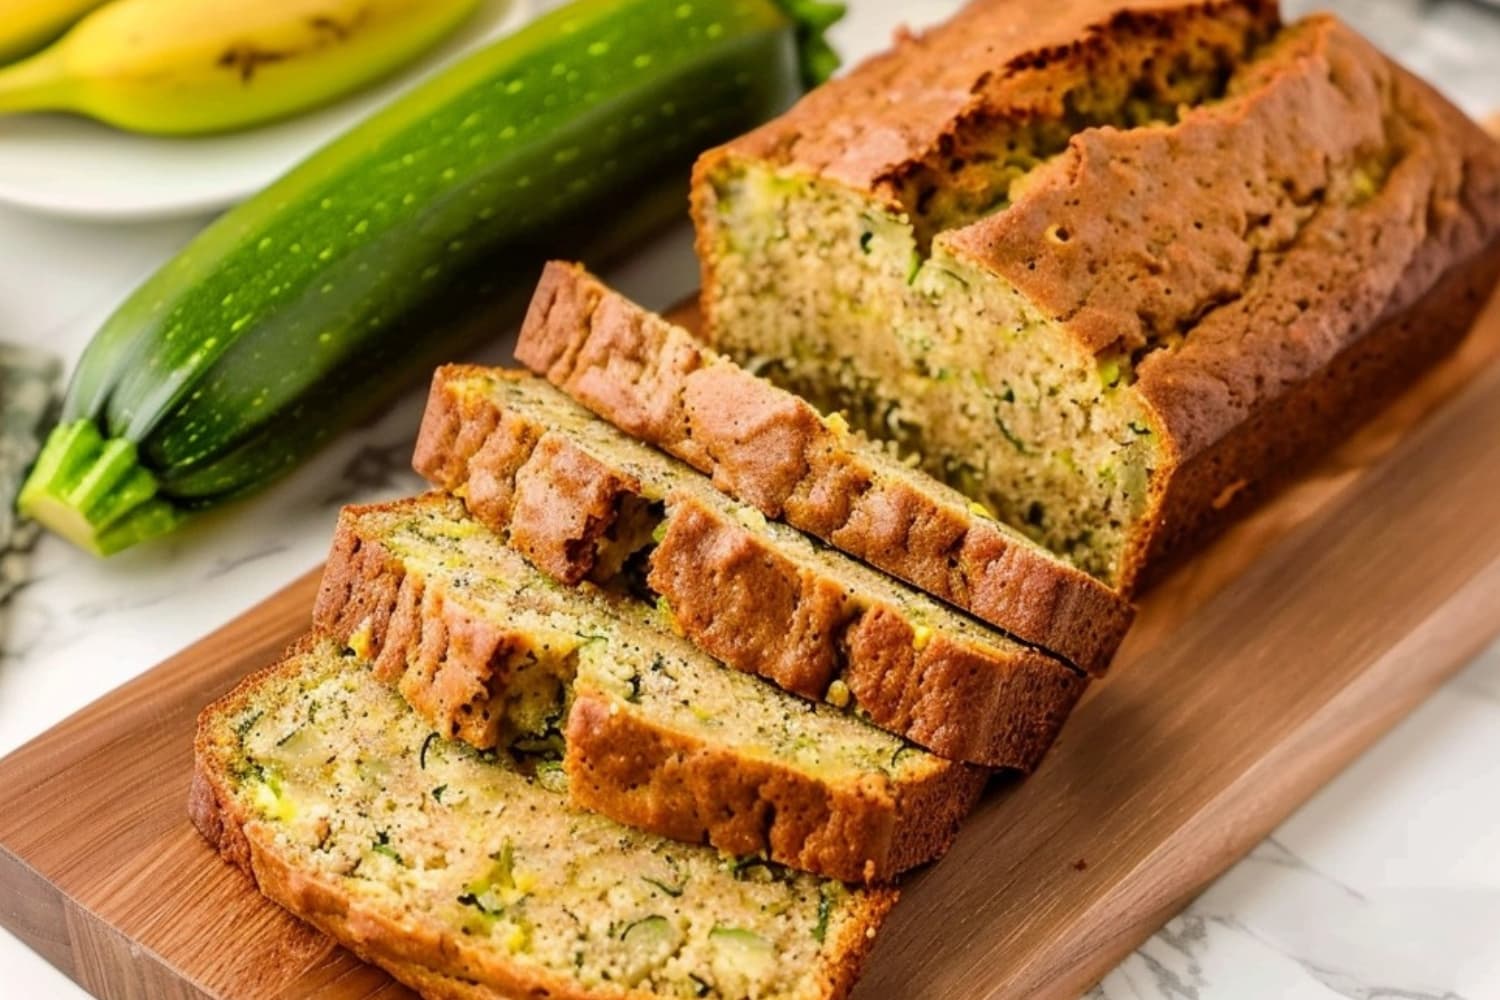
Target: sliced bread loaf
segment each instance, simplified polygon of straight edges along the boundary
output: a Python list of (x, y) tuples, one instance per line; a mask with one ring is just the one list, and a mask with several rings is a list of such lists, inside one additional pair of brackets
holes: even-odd
[(417, 500), (344, 510), (314, 615), (315, 623), (373, 661), (375, 675), (395, 685), (430, 727), (477, 747), (562, 754), (574, 803), (655, 833), (850, 881), (882, 881), (942, 854), (982, 788), (984, 772), (931, 755), (836, 709), (796, 699), (752, 676), (725, 668), (657, 624), (650, 606), (589, 586), (567, 587), (538, 571), (465, 513), (458, 501), (435, 494)]
[(1040, 760), (1087, 684), (1087, 676), (1047, 653), (1025, 646), (906, 586), (726, 497), (695, 471), (604, 423), (549, 384), (523, 373), (459, 366), (438, 371), (419, 439), (415, 467), (434, 484), (463, 496), (470, 510), (554, 575), (570, 580), (631, 559), (617, 550), (619, 540), (636, 538), (656, 520), (647, 586), (662, 597), (678, 628), (717, 658), (808, 698), (827, 700), (953, 760), (1029, 770)]
[(195, 825), (223, 856), (250, 874), (263, 894), (427, 997), (497, 1000), (519, 997), (566, 997), (575, 1000), (647, 1000), (694, 997), (832, 1000), (846, 995), (896, 892), (857, 888), (764, 864), (746, 866), (709, 848), (670, 841), (577, 809), (548, 780), (438, 735), (360, 660), (331, 638), (309, 638), (293, 649), (284, 661), (247, 679), (199, 716), (190, 810)]
[(946, 24), (898, 43), (809, 95), (782, 117), (700, 158), (693, 193), (708, 340), (718, 349), (883, 438), (1035, 538), (1128, 593), (1169, 557), (1238, 513), (1458, 342), (1500, 274), (1500, 143), (1333, 18), (1317, 15), (1283, 27), (1273, 0), (1094, 0), (1029, 4), (976, 0)]
[(953, 489), (896, 459), (888, 449), (850, 431), (841, 416), (825, 417), (805, 400), (743, 369), (676, 326), (615, 293), (577, 265), (554, 262), (547, 265), (521, 330), (516, 353), (520, 361), (632, 436), (654, 444), (709, 475), (720, 489), (975, 615), (1021, 639), (1048, 649), (1091, 673), (1102, 673), (1133, 620), (1132, 606), (1099, 581), (1041, 547)]

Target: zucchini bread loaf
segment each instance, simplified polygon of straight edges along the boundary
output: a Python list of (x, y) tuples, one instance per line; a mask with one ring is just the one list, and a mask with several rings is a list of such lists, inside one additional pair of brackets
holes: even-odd
[(723, 667), (658, 625), (647, 605), (606, 595), (587, 584), (569, 588), (546, 577), (464, 513), (458, 501), (435, 494), (420, 499), (344, 510), (314, 615), (315, 624), (373, 662), (375, 675), (395, 685), (428, 726), (478, 748), (561, 756), (574, 804), (652, 832), (747, 857), (762, 857), (844, 881), (882, 881), (942, 854), (983, 787), (984, 771), (938, 758), (826, 705), (810, 705), (746, 674)]
[(659, 447), (712, 476), (715, 485), (773, 518), (779, 518), (1092, 673), (1103, 673), (1133, 619), (1132, 606), (1103, 584), (993, 518), (987, 510), (849, 429), (842, 416), (825, 417), (805, 400), (754, 375), (697, 341), (692, 335), (613, 292), (578, 266), (553, 261), (546, 266), (520, 332), (517, 359), (629, 434)]
[(1064, 662), (989, 629), (932, 599), (728, 498), (698, 473), (602, 422), (547, 383), (522, 373), (454, 365), (437, 372), (414, 463), (433, 484), (460, 494), (476, 516), (557, 577), (573, 580), (606, 567), (605, 581), (623, 564), (628, 570), (650, 546), (646, 587), (660, 597), (676, 626), (713, 656), (807, 698), (830, 702), (950, 759), (1029, 770), (1040, 760), (1087, 684), (1087, 676)]
[(199, 716), (190, 810), (194, 824), (225, 858), (249, 873), (263, 894), (426, 996), (478, 1000), (538, 997), (608, 1000), (703, 997), (826, 1000), (846, 996), (896, 891), (861, 889), (764, 864), (743, 865), (710, 849), (644, 834), (570, 806), (564, 793), (497, 757), (439, 737), (363, 662), (330, 638), (305, 639), (283, 662), (253, 675)]
[(1031, 4), (977, 0), (945, 25), (911, 37), (808, 96), (781, 118), (700, 158), (693, 193), (708, 340), (718, 349), (886, 440), (1035, 538), (1128, 593), (1150, 568), (1240, 510), (1297, 461), (1326, 444), (1458, 340), (1493, 285), (1500, 265), (1500, 146), (1454, 108), (1330, 16), (1283, 25), (1271, 0), (1070, 0)]

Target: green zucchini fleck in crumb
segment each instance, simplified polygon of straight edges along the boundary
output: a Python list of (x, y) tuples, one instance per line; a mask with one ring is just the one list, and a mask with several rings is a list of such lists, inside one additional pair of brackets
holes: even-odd
[(995, 423), (1003, 436), (1021, 455), (1030, 454), (1025, 442), (1009, 428), (1008, 424), (1000, 417), (996, 416)]
[(427, 736), (422, 745), (419, 754), (419, 766), (425, 771), (428, 752), (433, 742), (439, 738), (437, 733), (433, 732)]
[(736, 879), (743, 880), (747, 879), (757, 868), (771, 874), (771, 867), (766, 859), (758, 855), (747, 855), (735, 859), (730, 866), (731, 873)]
[(663, 916), (654, 914), (637, 920), (627, 923), (619, 933), (619, 940), (627, 941), (633, 938), (649, 940), (664, 934), (669, 928), (668, 920)]
[(825, 883), (819, 887), (819, 900), (817, 912), (817, 920), (812, 932), (813, 938), (820, 944), (824, 943), (832, 910), (835, 902), (832, 883)]
[(263, 711), (256, 711), (243, 718), (235, 727), (235, 732), (242, 741), (263, 715)]
[(471, 892), (466, 892), (456, 897), (456, 901), (462, 905), (474, 908), (487, 917), (497, 916), (503, 911), (503, 907), (497, 906), (493, 909), (489, 908), (481, 897)]
[(643, 876), (642, 880), (652, 885), (670, 897), (675, 898), (680, 897), (685, 890), (685, 884), (673, 886), (653, 878)]
[(377, 836), (371, 847), (372, 852), (388, 857), (404, 867), (405, 863), (401, 856), (390, 843), (389, 833), (383, 829), (377, 831)]

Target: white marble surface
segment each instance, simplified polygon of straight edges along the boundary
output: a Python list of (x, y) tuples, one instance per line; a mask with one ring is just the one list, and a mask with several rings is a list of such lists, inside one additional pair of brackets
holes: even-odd
[[(1099, 984), (1092, 995), (1103, 1000), (1142, 998), (1353, 998), (1357, 1000), (1500, 999), (1500, 650), (1498, 646), (1466, 669)], [(210, 517), (167, 542), (100, 563), (45, 538), (32, 556), (33, 579), (0, 611), (0, 754), (10, 750), (254, 603), (323, 558), (338, 504), (408, 493), (418, 484), (405, 465), (420, 404), (414, 393), (377, 423), (348, 436), (270, 492)], [(203, 221), (111, 227), (71, 224), (0, 211), (0, 337), (50, 345), (71, 359), (115, 303)], [(1340, 5), (1379, 41), (1475, 112), (1500, 105), (1500, 17), (1462, 0), (1435, 3), (1350, 1)], [(612, 278), (651, 306), (669, 304), (692, 288), (696, 275), (686, 234), (681, 230), (647, 248)], [(82, 992), (17, 941), (0, 931), (0, 998), (78, 997)], [(845, 45), (873, 46), (894, 19), (937, 17), (950, 3), (885, 4), (856, 2), (853, 21), (839, 33)]]

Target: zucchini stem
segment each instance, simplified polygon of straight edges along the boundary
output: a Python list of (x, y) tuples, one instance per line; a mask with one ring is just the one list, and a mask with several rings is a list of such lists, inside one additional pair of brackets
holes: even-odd
[(18, 510), (83, 549), (104, 556), (175, 529), (185, 515), (158, 495), (156, 478), (139, 463), (136, 443), (122, 438), (105, 439), (93, 421), (87, 418), (60, 425), (52, 431), (18, 497)]
[(823, 0), (773, 0), (794, 25), (802, 83), (809, 89), (827, 81), (837, 69), (841, 61), (837, 53), (826, 40), (825, 32), (845, 14), (845, 4)]

